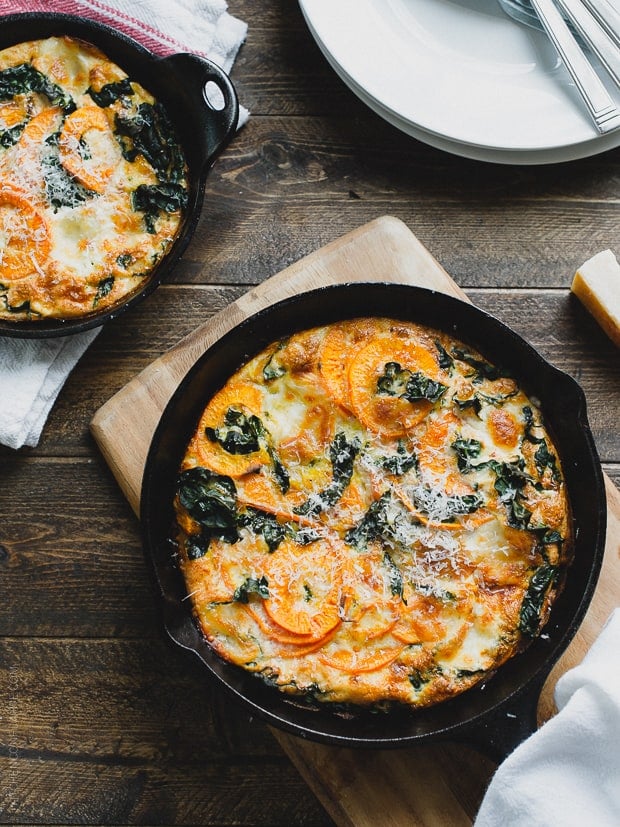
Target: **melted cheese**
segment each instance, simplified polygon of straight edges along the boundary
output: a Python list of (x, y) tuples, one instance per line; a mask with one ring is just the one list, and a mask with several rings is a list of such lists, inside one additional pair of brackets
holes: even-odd
[[(183, 460), (177, 500), (179, 558), (197, 621), (216, 652), (289, 693), (309, 693), (318, 700), (367, 705), (395, 702), (422, 707), (454, 696), (487, 677), (528, 642), (532, 633), (521, 620), (522, 606), (531, 609), (530, 583), (535, 572), (552, 563), (559, 570), (568, 562), (570, 542), (568, 507), (558, 458), (535, 404), (508, 377), (497, 376), (481, 357), (447, 335), (387, 319), (365, 319), (309, 330), (268, 348), (244, 365), (210, 401)], [(195, 479), (231, 486), (236, 495), (228, 517), (237, 528), (237, 539), (211, 527), (208, 497), (192, 510)], [(386, 396), (399, 395), (401, 407), (418, 406), (407, 429), (396, 428), (393, 418), (370, 417), (364, 426), (355, 410), (377, 410)], [(543, 627), (557, 588), (552, 582), (535, 608)], [(366, 390), (348, 395), (352, 376), (365, 375)], [(404, 369), (392, 354), (424, 354)], [(334, 357), (334, 341), (342, 351), (342, 365)], [(390, 350), (391, 337), (397, 337), (397, 350)]]
[[(188, 183), (186, 166), (174, 171), (154, 168), (139, 144), (119, 132), (119, 120), (135, 120), (139, 112), (153, 112), (154, 98), (138, 84), (130, 81), (124, 71), (89, 44), (69, 38), (51, 38), (19, 44), (0, 52), (0, 72), (39, 73), (48, 86), (42, 91), (33, 90), (28, 82), (11, 100), (0, 102), (0, 131), (19, 129), (0, 148), (0, 318), (14, 322), (50, 317), (66, 319), (104, 311), (140, 288), (178, 233), (182, 219), (182, 204)], [(148, 214), (132, 200), (139, 187), (170, 186), (173, 180), (180, 199)], [(125, 84), (123, 94), (114, 93), (99, 105), (89, 90), (99, 93), (107, 84)], [(162, 133), (163, 151), (178, 150), (176, 143)]]

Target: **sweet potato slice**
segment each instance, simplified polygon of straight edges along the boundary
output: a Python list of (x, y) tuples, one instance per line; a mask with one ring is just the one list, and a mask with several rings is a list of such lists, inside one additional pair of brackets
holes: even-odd
[[(64, 168), (89, 190), (100, 193), (104, 191), (120, 159), (120, 151), (116, 143), (107, 118), (103, 110), (95, 106), (85, 106), (74, 111), (65, 119), (59, 141), (59, 157)], [(84, 143), (89, 147), (88, 152), (83, 149)]]
[(0, 190), (0, 282), (7, 283), (20, 279), (40, 269), (47, 258), (51, 247), (49, 227), (44, 217), (27, 199), (23, 193), (13, 189), (4, 188)]
[(271, 462), (264, 444), (259, 442), (257, 449), (248, 453), (230, 453), (218, 442), (207, 437), (206, 429), (216, 429), (225, 427), (225, 417), (230, 409), (241, 412), (247, 416), (255, 415), (261, 417), (262, 393), (258, 386), (243, 382), (227, 383), (210, 401), (201, 418), (195, 435), (189, 447), (189, 451), (195, 453), (201, 463), (214, 472), (233, 477), (238, 477), (260, 469)]
[(317, 656), (319, 661), (336, 669), (353, 674), (376, 671), (395, 661), (405, 648), (405, 644), (388, 635), (377, 640), (367, 643), (360, 641), (344, 641), (338, 636), (322, 651)]
[(272, 620), (284, 629), (297, 634), (308, 635), (317, 641), (340, 623), (339, 608), (342, 577), (342, 558), (335, 543), (320, 539), (306, 546), (301, 546), (286, 539), (268, 559), (265, 572), (268, 581), (269, 598), (264, 601), (265, 610)]
[(26, 125), (19, 141), (20, 147), (26, 148), (32, 146), (38, 149), (46, 138), (57, 131), (62, 119), (62, 110), (58, 107), (50, 107), (43, 110), (33, 117)]
[(423, 345), (412, 340), (392, 340), (386, 337), (378, 337), (372, 339), (359, 351), (351, 362), (348, 374), (348, 383), (351, 406), (361, 422), (373, 432), (388, 437), (402, 436), (424, 419), (433, 407), (433, 402), (426, 399), (411, 401), (398, 394), (393, 395), (379, 392), (378, 384), (389, 364), (397, 364), (401, 370), (422, 374), (433, 381), (440, 381), (440, 370), (433, 353)]
[(346, 410), (351, 411), (351, 404), (349, 396), (348, 372), (351, 361), (357, 353), (360, 347), (372, 337), (388, 330), (389, 322), (384, 319), (360, 318), (333, 324), (328, 330), (322, 342), (319, 354), (320, 371), (323, 382), (331, 397), (342, 407)]

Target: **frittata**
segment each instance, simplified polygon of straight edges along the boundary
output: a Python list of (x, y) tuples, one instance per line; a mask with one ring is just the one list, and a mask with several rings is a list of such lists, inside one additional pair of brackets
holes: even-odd
[(0, 52), (0, 318), (16, 322), (46, 318), (69, 319), (103, 311), (139, 289), (177, 235), (187, 203), (187, 166), (167, 113), (153, 96), (92, 45), (67, 37), (52, 37), (14, 45)]
[(426, 706), (454, 696), (486, 678), (542, 631), (570, 556), (571, 536), (569, 509), (559, 457), (536, 404), (507, 372), (450, 335), (415, 324), (382, 318), (359, 318), (306, 330), (274, 343), (241, 367), (207, 403), (179, 469), (175, 502), (178, 559), (198, 625), (219, 656), (255, 674), (283, 691), (337, 704)]

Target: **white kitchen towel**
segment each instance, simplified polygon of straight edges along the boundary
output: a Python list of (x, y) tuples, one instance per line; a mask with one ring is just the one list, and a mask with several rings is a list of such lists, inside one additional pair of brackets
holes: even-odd
[(620, 608), (616, 608), (581, 664), (565, 673), (557, 683), (554, 695), (559, 713), (518, 747), (499, 767), (490, 784), (473, 827), (618, 827), (620, 823)]
[[(163, 56), (178, 52), (188, 51), (208, 58), (228, 72), (246, 35), (247, 25), (229, 14), (224, 0), (2, 0), (0, 12), (6, 14), (25, 12), (56, 12), (72, 14), (103, 22), (127, 34), (156, 54)], [(47, 417), (68, 375), (98, 333), (98, 329), (56, 339), (34, 340), (0, 338), (0, 443), (12, 448), (37, 445)], [(248, 118), (247, 110), (240, 107), (239, 126)]]

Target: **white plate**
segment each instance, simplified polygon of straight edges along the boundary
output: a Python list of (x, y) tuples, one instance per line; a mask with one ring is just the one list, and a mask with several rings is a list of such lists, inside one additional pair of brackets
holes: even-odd
[[(466, 157), (506, 163), (548, 163), (585, 157), (620, 146), (620, 131), (601, 137), (593, 126), (570, 79), (544, 34), (516, 23), (493, 0), (302, 0), (300, 5), (313, 36), (336, 72), (367, 105), (398, 128), (429, 144)], [(620, 106), (620, 93), (609, 85), (609, 91)]]

